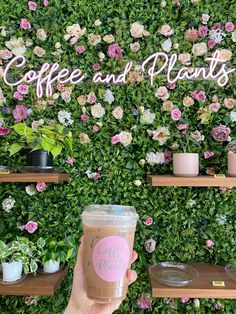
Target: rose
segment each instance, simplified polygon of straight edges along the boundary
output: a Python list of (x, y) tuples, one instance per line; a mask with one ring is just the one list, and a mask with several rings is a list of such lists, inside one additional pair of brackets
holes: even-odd
[(31, 25), (27, 19), (21, 19), (20, 26), (20, 28), (25, 30), (30, 29), (31, 29)]
[(207, 14), (202, 14), (202, 24), (207, 24), (207, 23), (210, 18), (211, 17)]
[(96, 63), (92, 65), (93, 70), (98, 71), (100, 68), (100, 64)]
[(169, 131), (167, 127), (159, 127), (154, 131), (152, 133), (152, 139), (159, 142), (160, 145), (163, 145), (168, 139), (170, 135)]
[(35, 2), (31, 1), (29, 1), (28, 4), (29, 9), (35, 11), (37, 8), (37, 4)]
[(117, 134), (113, 136), (111, 140), (111, 143), (114, 145), (120, 142), (120, 136), (121, 135)]
[(178, 121), (181, 117), (181, 112), (178, 108), (174, 108), (176, 109), (171, 110), (171, 117), (173, 121)]
[(231, 111), (230, 116), (231, 122), (236, 122), (236, 112), (235, 111)]
[(149, 226), (153, 224), (153, 218), (151, 217), (147, 217), (145, 221), (144, 222), (145, 225)]
[(234, 24), (232, 22), (228, 22), (225, 24), (225, 28), (227, 32), (232, 32), (234, 29)]
[(213, 103), (209, 105), (209, 109), (215, 112), (217, 112), (220, 108), (220, 104), (218, 103)]
[(130, 132), (127, 132), (123, 131), (119, 133), (119, 140), (122, 145), (126, 147), (127, 146), (132, 142), (132, 136)]
[(216, 44), (216, 42), (212, 39), (211, 38), (208, 42), (209, 49), (210, 47), (212, 49)]
[(91, 104), (94, 104), (95, 103), (97, 98), (96, 97), (95, 93), (94, 92), (90, 92), (87, 96), (87, 102)]
[(111, 34), (107, 35), (106, 34), (103, 38), (103, 42), (104, 40), (105, 42), (110, 44), (114, 42), (115, 40), (114, 36)]
[(224, 100), (224, 104), (226, 108), (231, 109), (233, 109), (236, 104), (236, 100), (232, 98), (225, 98)]
[(85, 133), (81, 133), (79, 136), (80, 143), (82, 144), (86, 144), (90, 142), (90, 140), (89, 136)]
[(219, 56), (222, 60), (223, 61), (225, 62), (230, 60), (232, 56), (232, 52), (230, 50), (226, 49), (221, 49), (223, 50), (219, 50)]
[(86, 50), (84, 46), (77, 46), (76, 48), (76, 52), (79, 54), (81, 54)]
[(76, 160), (72, 157), (68, 157), (66, 161), (68, 163), (66, 164), (72, 165), (73, 165), (73, 164), (75, 161)]
[(185, 96), (183, 100), (183, 104), (185, 107), (189, 107), (193, 105), (194, 103), (194, 101), (192, 97), (188, 96), (186, 98)]
[(16, 105), (15, 109), (13, 111), (13, 116), (15, 120), (16, 123), (17, 121), (17, 123), (21, 121), (26, 119), (28, 115), (26, 106), (24, 105)]
[(47, 34), (45, 30), (43, 29), (38, 29), (36, 34), (37, 38), (43, 41), (45, 41), (47, 38)]
[(139, 42), (133, 42), (135, 43), (131, 43), (130, 46), (131, 51), (136, 52), (140, 50), (140, 46)]
[(91, 113), (93, 117), (98, 118), (102, 118), (104, 116), (105, 112), (105, 110), (99, 102), (98, 104), (96, 104), (92, 106), (91, 107)]
[(0, 127), (0, 136), (4, 136), (8, 134), (11, 130), (12, 129), (8, 128)]
[(204, 134), (203, 136), (200, 131), (196, 130), (196, 131), (191, 133), (191, 137), (196, 141), (198, 142), (203, 141), (205, 137), (204, 138)]
[(23, 95), (28, 94), (29, 88), (27, 85), (18, 85), (17, 87), (17, 91)]
[(182, 297), (181, 300), (182, 303), (185, 303), (189, 301), (191, 299), (188, 297)]
[(77, 102), (78, 102), (80, 106), (84, 106), (86, 103), (86, 99), (87, 99), (85, 95), (79, 95), (81, 96), (77, 97)]
[(135, 23), (131, 24), (130, 32), (132, 37), (137, 38), (139, 38), (143, 36), (144, 28), (144, 26), (138, 22), (133, 22)]
[(229, 135), (231, 131), (230, 128), (229, 128), (224, 125), (220, 125), (218, 126), (213, 128), (213, 129), (211, 134), (213, 138), (217, 141), (223, 142), (221, 141), (226, 141), (230, 140), (230, 139)]
[(43, 192), (45, 190), (46, 186), (45, 182), (37, 182), (36, 187), (37, 191), (39, 192)]
[(196, 56), (203, 56), (206, 52), (207, 54), (207, 46), (205, 42), (201, 42), (203, 43), (198, 43), (193, 45), (192, 49), (192, 53)]
[(174, 107), (173, 102), (169, 100), (165, 101), (164, 101), (162, 105), (162, 109), (165, 111), (171, 111)]
[(193, 42), (197, 40), (198, 38), (198, 31), (196, 29), (192, 28), (187, 30), (186, 29), (185, 36), (188, 41), (189, 41)]
[(116, 58), (121, 59), (122, 57), (122, 53), (123, 49), (116, 43), (115, 43), (113, 44), (112, 44), (108, 47), (107, 54), (110, 58)]
[(178, 62), (179, 61), (183, 64), (190, 64), (191, 62), (191, 55), (188, 53), (181, 53), (183, 54), (179, 54), (178, 58)]
[(174, 32), (173, 28), (172, 30), (171, 28), (168, 24), (164, 24), (164, 26), (163, 24), (159, 32), (159, 33), (167, 37), (172, 35)]
[(30, 220), (31, 221), (28, 221), (24, 227), (24, 229), (28, 231), (28, 233), (32, 233), (31, 234), (35, 232), (36, 231), (38, 227), (38, 223)]
[(168, 89), (172, 90), (175, 89), (176, 85), (175, 83), (168, 83)]
[(90, 45), (95, 46), (101, 42), (101, 37), (100, 35), (96, 35), (92, 33), (90, 34), (88, 34), (88, 41)]
[(114, 108), (112, 112), (112, 116), (113, 115), (115, 119), (120, 120), (122, 119), (123, 115), (123, 109), (119, 106), (118, 106)]
[(95, 19), (94, 26), (96, 26), (97, 27), (101, 25), (102, 23), (98, 18), (96, 21)]
[(142, 114), (140, 118), (140, 122), (143, 124), (152, 124), (154, 122), (156, 115), (155, 113), (151, 113), (150, 109), (146, 110), (142, 113)]
[(172, 46), (172, 42), (170, 38), (168, 38), (168, 39), (164, 41), (161, 45), (161, 46), (163, 50), (163, 51), (168, 52), (170, 52)]
[(86, 28), (81, 29), (80, 25), (78, 24), (74, 24), (72, 25), (67, 27), (66, 30), (67, 34), (65, 36), (64, 34), (64, 39), (67, 40), (68, 40), (72, 37), (76, 37), (77, 39), (83, 36), (86, 32)]
[(211, 247), (214, 246), (214, 242), (211, 240), (206, 240), (205, 243), (207, 247)]
[(208, 32), (208, 28), (205, 26), (200, 26), (198, 30), (198, 33), (199, 37), (206, 37)]
[(235, 42), (236, 42), (236, 32), (232, 32), (231, 37), (232, 41)]
[(134, 180), (133, 182), (135, 186), (139, 186), (138, 187), (142, 185), (142, 184), (141, 180)]
[(44, 55), (46, 52), (44, 49), (38, 46), (36, 46), (33, 50), (34, 53), (39, 57), (45, 56)]
[(212, 157), (213, 155), (214, 157), (214, 152), (210, 151), (205, 151), (203, 154), (205, 159), (208, 159)]
[(82, 114), (80, 117), (81, 121), (86, 122), (89, 120), (89, 116), (86, 114)]
[(23, 100), (23, 96), (18, 92), (14, 92), (13, 97), (20, 101), (22, 101)]
[(206, 98), (205, 91), (199, 91), (196, 95), (196, 100), (203, 102), (205, 102)]
[(96, 133), (100, 130), (99, 126), (95, 125), (93, 125), (92, 130), (92, 132)]
[(188, 128), (188, 124), (180, 124), (177, 126), (178, 130), (182, 131), (187, 129)]
[(167, 100), (169, 98), (169, 94), (167, 88), (164, 86), (160, 86), (157, 90), (155, 94), (156, 97), (162, 100)]

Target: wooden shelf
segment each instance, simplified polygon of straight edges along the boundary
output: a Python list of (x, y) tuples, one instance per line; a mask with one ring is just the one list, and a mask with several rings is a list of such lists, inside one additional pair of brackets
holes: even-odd
[(213, 176), (209, 176), (187, 177), (178, 177), (171, 175), (147, 175), (147, 181), (150, 185), (155, 186), (183, 186), (204, 187), (219, 187), (224, 186), (231, 187), (236, 186), (236, 177), (232, 177), (216, 178)]
[[(217, 298), (236, 299), (236, 282), (230, 279), (224, 269), (224, 266), (207, 264), (189, 264), (195, 267), (199, 272), (199, 278), (194, 281), (190, 284), (186, 286), (182, 287), (172, 287), (166, 286), (156, 281), (149, 275), (152, 291), (152, 296), (157, 297), (168, 297), (179, 298), (183, 297), (196, 298)], [(212, 285), (212, 281), (224, 281), (226, 287), (215, 287)]]
[(8, 174), (0, 174), (0, 182), (58, 182), (56, 183), (67, 181), (69, 180), (69, 174), (65, 173), (10, 173)]
[(29, 296), (52, 296), (54, 295), (56, 290), (65, 276), (67, 272), (68, 268), (66, 266), (63, 270), (57, 273), (48, 275), (39, 274), (35, 275), (37, 276), (29, 275), (22, 281), (16, 284), (8, 285), (4, 285), (0, 284), (0, 295), (6, 295)]

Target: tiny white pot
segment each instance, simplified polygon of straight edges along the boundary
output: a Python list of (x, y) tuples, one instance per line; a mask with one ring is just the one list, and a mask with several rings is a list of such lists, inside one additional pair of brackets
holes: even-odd
[(56, 261), (49, 260), (49, 261), (43, 264), (43, 271), (49, 273), (53, 273), (58, 271), (60, 266), (60, 262)]
[(9, 263), (3, 262), (2, 263), (3, 281), (8, 282), (13, 282), (21, 278), (22, 274), (22, 263), (20, 262), (13, 262)]
[(173, 156), (173, 172), (175, 176), (186, 177), (194, 177), (199, 175), (199, 154), (197, 153), (174, 153)]
[(228, 154), (228, 175), (234, 177), (236, 177), (236, 153), (230, 152)]

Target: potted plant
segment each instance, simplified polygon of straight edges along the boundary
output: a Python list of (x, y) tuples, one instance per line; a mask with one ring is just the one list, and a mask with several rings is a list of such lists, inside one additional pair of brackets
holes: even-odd
[(38, 267), (37, 263), (41, 255), (41, 251), (45, 243), (44, 238), (39, 238), (36, 245), (24, 237), (20, 237), (15, 240), (7, 244), (0, 240), (0, 259), (2, 266), (3, 277), (3, 281), (8, 282), (13, 282), (21, 278), (22, 274), (23, 269), (25, 274), (29, 273), (35, 273)]
[(227, 146), (228, 154), (228, 175), (234, 177), (236, 176), (236, 140), (232, 140)]
[[(179, 134), (177, 134), (177, 138), (176, 145), (172, 145), (172, 149), (177, 149), (181, 148), (182, 151), (173, 153), (173, 173), (175, 176), (186, 177), (194, 177), (199, 175), (199, 155), (198, 150), (200, 146), (199, 142), (204, 138), (199, 131), (192, 132), (189, 136), (187, 129), (187, 124), (183, 124), (179, 126)], [(183, 141), (183, 135), (185, 141)]]
[(34, 124), (30, 127), (24, 122), (22, 123), (18, 123), (11, 127), (15, 132), (17, 136), (17, 143), (13, 143), (10, 147), (10, 155), (14, 155), (22, 149), (24, 148), (28, 150), (28, 154), (27, 159), (29, 166), (43, 167), (52, 166), (53, 161), (61, 152), (63, 148), (67, 149), (72, 150), (72, 133), (67, 128), (60, 124), (50, 125), (45, 125), (41, 123)]
[(68, 237), (62, 240), (58, 241), (57, 241), (51, 238), (47, 238), (46, 241), (42, 255), (41, 261), (43, 266), (43, 272), (48, 273), (53, 273), (58, 271), (60, 267), (60, 264), (65, 264), (65, 262), (75, 255), (75, 246), (72, 237)]

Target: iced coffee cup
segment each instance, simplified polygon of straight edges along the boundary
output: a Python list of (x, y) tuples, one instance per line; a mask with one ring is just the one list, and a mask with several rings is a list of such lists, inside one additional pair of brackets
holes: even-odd
[(127, 271), (130, 267), (135, 232), (138, 216), (134, 207), (115, 205), (92, 205), (85, 208), (82, 215), (85, 250), (84, 259), (87, 293), (88, 298), (100, 303), (104, 303), (117, 302), (125, 299), (128, 287)]

